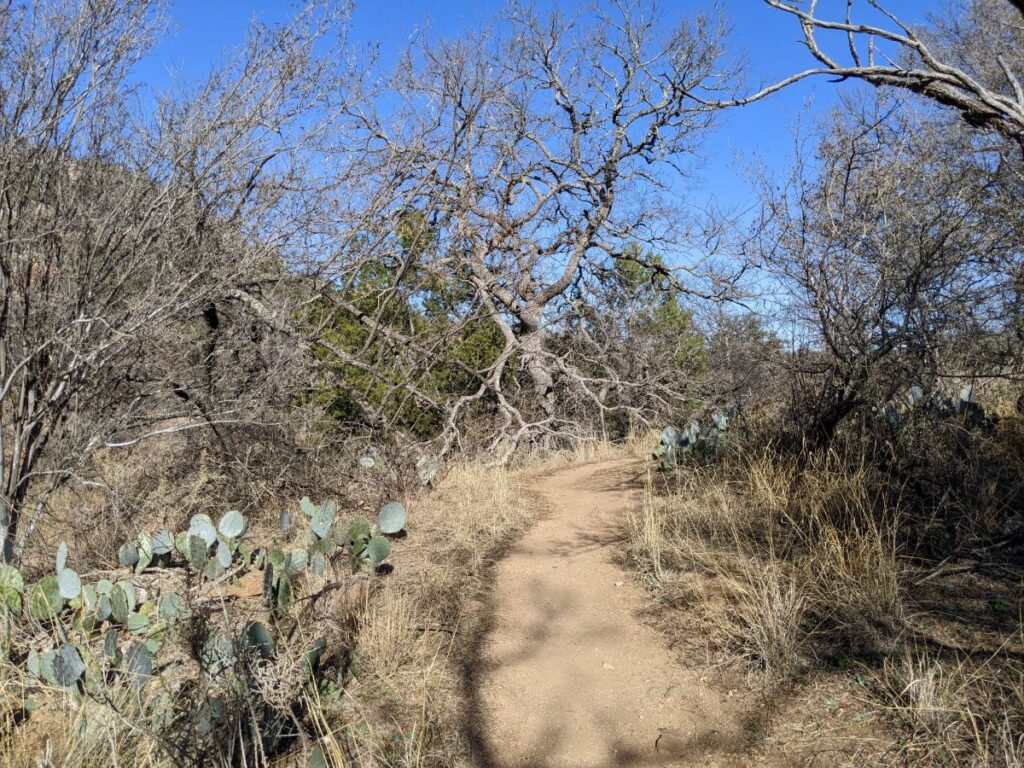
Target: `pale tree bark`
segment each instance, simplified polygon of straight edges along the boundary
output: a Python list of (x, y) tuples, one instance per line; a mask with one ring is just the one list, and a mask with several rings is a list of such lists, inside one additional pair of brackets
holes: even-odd
[(4, 561), (10, 559), (28, 508), (41, 515), (54, 489), (75, 475), (98, 449), (132, 445), (155, 434), (244, 422), (260, 410), (255, 401), (274, 387), (274, 375), (253, 376), (270, 359), (260, 350), (233, 373), (255, 381), (229, 383), (220, 363), (259, 345), (236, 326), (230, 339), (221, 324), (235, 313), (235, 291), (272, 291), (285, 280), (287, 246), (318, 200), (306, 157), (323, 135), (347, 80), (331, 55), (316, 50), (344, 24), (344, 7), (315, 2), (279, 28), (254, 26), (246, 43), (204, 81), (154, 95), (154, 107), (143, 109), (129, 75), (165, 26), (161, 2), (102, 0), (83, 4), (45, 1), (7, 6), (0, 13), (0, 254), (0, 534)]
[[(364, 174), (362, 198), (394, 220), (404, 211), (419, 211), (432, 231), (433, 247), (416, 258), (415, 271), (468, 288), (462, 316), (498, 325), (506, 348), (489, 366), (472, 372), (475, 388), (441, 407), (456, 410), (486, 398), (499, 410), (494, 442), (559, 441), (581, 431), (562, 400), (588, 400), (597, 414), (609, 389), (551, 349), (552, 335), (573, 313), (566, 293), (592, 271), (608, 268), (631, 244), (646, 243), (668, 251), (683, 242), (689, 219), (672, 201), (686, 177), (686, 162), (707, 135), (718, 107), (709, 105), (733, 93), (735, 73), (724, 59), (724, 26), (718, 18), (696, 16), (667, 27), (655, 5), (624, 0), (570, 16), (542, 16), (517, 3), (495, 25), (445, 42), (417, 41), (380, 94), (368, 94), (351, 118), (364, 141), (347, 149)], [(665, 270), (686, 295), (714, 296), (706, 263), (692, 262)], [(365, 217), (356, 218), (364, 260), (394, 261), (395, 242), (384, 230), (368, 236)], [(332, 261), (320, 266), (329, 294), (351, 274), (352, 259), (340, 270)], [(379, 312), (372, 318), (379, 338), (395, 335), (386, 322), (388, 302), (382, 289)], [(509, 365), (521, 366), (531, 393), (509, 391)], [(457, 418), (446, 418), (446, 446), (456, 443)]]
[[(904, 89), (954, 110), (970, 125), (997, 133), (1011, 140), (1024, 151), (1024, 4), (1016, 0), (976, 0), (964, 7), (963, 14), (968, 24), (982, 33), (974, 43), (973, 57), (961, 58), (943, 40), (929, 39), (928, 29), (914, 28), (877, 0), (867, 0), (862, 4), (889, 22), (887, 26), (859, 22), (854, 18), (855, 0), (847, 0), (845, 17), (828, 19), (818, 15), (817, 0), (804, 8), (783, 0), (765, 0), (770, 6), (796, 18), (801, 28), (804, 44), (823, 67), (796, 75), (790, 81), (813, 75), (826, 74), (842, 79), (856, 78), (877, 86), (890, 86)], [(844, 36), (847, 45), (837, 44)]]

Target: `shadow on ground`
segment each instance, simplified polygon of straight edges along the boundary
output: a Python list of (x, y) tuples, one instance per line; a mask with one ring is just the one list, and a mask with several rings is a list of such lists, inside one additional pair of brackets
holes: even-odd
[[(569, 557), (620, 546), (625, 536), (621, 514), (565, 518), (556, 537), (515, 553), (530, 567), (536, 559), (537, 573), (528, 578), (527, 600), (523, 603), (521, 633), (498, 654), (487, 648), (496, 626), (496, 593), (491, 590), (481, 605), (462, 657), (461, 679), (466, 706), (462, 726), (471, 748), (472, 764), (477, 768), (544, 768), (576, 764), (602, 768), (691, 764), (701, 762), (714, 753), (723, 765), (744, 764), (739, 756), (749, 749), (749, 734), (740, 726), (725, 733), (715, 729), (713, 719), (670, 738), (671, 753), (655, 751), (658, 730), (650, 722), (650, 745), (641, 751), (632, 739), (629, 745), (620, 740), (622, 725), (612, 714), (593, 708), (585, 712), (586, 722), (576, 721), (572, 730), (585, 728), (587, 733), (604, 735), (605, 743), (598, 745), (602, 753), (612, 756), (600, 767), (591, 761), (567, 762), (565, 755), (546, 757), (551, 745), (561, 745), (579, 734), (567, 732), (565, 712), (572, 710), (578, 691), (572, 684), (561, 686), (543, 701), (545, 727), (532, 735), (530, 745), (518, 745), (517, 753), (530, 756), (511, 762), (489, 732), (483, 693), (485, 683), (498, 668), (530, 664), (551, 650), (552, 628), (559, 618), (574, 607), (574, 591), (563, 587), (563, 575), (552, 574), (551, 556), (572, 567)], [(567, 495), (564, 504), (578, 503), (577, 491), (638, 503), (645, 481), (646, 470), (636, 464), (620, 465), (612, 471), (571, 476), (586, 483), (585, 489), (573, 484), (559, 490)], [(573, 681), (573, 667), (579, 661), (570, 655), (557, 678)], [(598, 646), (604, 638), (598, 621), (592, 631), (587, 629), (586, 640)], [(630, 702), (622, 701), (624, 716), (630, 716)]]

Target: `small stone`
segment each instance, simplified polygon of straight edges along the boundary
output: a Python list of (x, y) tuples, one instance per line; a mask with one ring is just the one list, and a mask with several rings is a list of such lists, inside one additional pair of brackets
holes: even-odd
[(603, 666), (604, 669), (613, 670), (616, 668), (613, 665), (608, 662), (604, 662), (602, 666)]
[(657, 686), (650, 686), (647, 691), (648, 696), (652, 697), (656, 697), (662, 694), (662, 690)]
[(615, 581), (613, 583), (615, 587), (620, 587), (622, 586), (624, 582), (622, 581)]
[(680, 686), (676, 685), (672, 685), (666, 689), (664, 695), (664, 699), (669, 701), (674, 700), (680, 698), (681, 694), (681, 690)]
[(672, 729), (661, 729), (660, 733), (656, 740), (655, 745), (657, 752), (680, 756), (686, 754), (690, 746), (685, 735), (679, 731)]

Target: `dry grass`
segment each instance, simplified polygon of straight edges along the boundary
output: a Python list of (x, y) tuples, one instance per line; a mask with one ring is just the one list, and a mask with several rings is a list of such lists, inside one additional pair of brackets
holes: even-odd
[[(147, 715), (131, 691), (121, 686), (111, 688), (109, 692), (116, 709), (87, 699), (75, 699), (62, 690), (39, 685), (39, 681), (28, 678), (21, 669), (3, 660), (0, 664), (0, 765), (5, 768), (107, 768), (114, 765), (163, 768), (172, 764), (155, 739), (135, 725), (145, 721)], [(32, 718), (24, 719), (30, 709)]]
[(846, 651), (869, 653), (885, 649), (902, 623), (901, 566), (894, 543), (895, 512), (879, 507), (871, 495), (867, 471), (849, 474), (837, 462), (823, 461), (799, 474), (790, 466), (777, 467), (768, 453), (753, 457), (735, 457), (732, 463), (713, 468), (681, 470), (668, 494), (657, 495), (651, 478), (642, 508), (630, 520), (631, 558), (649, 580), (670, 592), (683, 572), (695, 572), (714, 581), (704, 600), (710, 626), (723, 644), (734, 648), (758, 670), (774, 680), (795, 675), (813, 633), (827, 633), (846, 646)]
[(649, 475), (643, 503), (629, 518), (629, 559), (668, 610), (699, 619), (695, 630), (712, 638), (727, 660), (742, 661), (755, 685), (765, 690), (791, 690), (793, 682), (836, 673), (832, 663), (853, 664), (863, 679), (872, 679), (875, 698), (904, 740), (889, 756), (907, 765), (956, 765), (1019, 768), (1024, 735), (1024, 671), (1013, 654), (993, 654), (983, 663), (967, 662), (964, 655), (929, 655), (904, 647), (918, 636), (908, 607), (913, 601), (911, 569), (901, 551), (902, 509), (885, 494), (886, 480), (864, 463), (851, 465), (836, 455), (805, 457), (802, 467), (794, 459), (769, 452), (755, 454), (736, 451), (710, 467), (688, 467), (670, 475)]
[(954, 765), (1019, 768), (1024, 764), (1024, 669), (1019, 663), (996, 663), (994, 659), (973, 663), (966, 659), (943, 660), (925, 650), (909, 647), (886, 661), (876, 681), (880, 698), (887, 706), (892, 718), (909, 737), (900, 744), (898, 754), (906, 765)]
[(478, 618), (469, 608), (486, 592), (490, 568), (508, 546), (544, 512), (530, 490), (533, 477), (575, 464), (629, 456), (630, 446), (589, 441), (568, 452), (525, 454), (507, 468), (466, 461), (451, 468), (435, 490), (424, 494), (412, 504), (408, 539), (396, 545), (396, 571), (369, 600), (355, 640), (366, 661), (366, 672), (352, 691), (364, 729), (356, 735), (355, 764), (410, 768), (469, 765), (466, 735), (463, 731), (465, 712), (460, 665)]
[[(259, 695), (285, 712), (298, 702), (311, 738), (286, 758), (274, 758), (274, 765), (306, 765), (314, 738), (330, 768), (453, 766), (466, 761), (467, 741), (461, 727), (463, 712), (460, 663), (464, 643), (474, 633), (467, 609), (486, 589), (489, 569), (505, 548), (543, 512), (529, 492), (531, 477), (573, 464), (628, 455), (629, 447), (584, 441), (574, 451), (523, 455), (509, 469), (468, 462), (452, 467), (437, 487), (411, 500), (407, 536), (394, 542), (393, 573), (363, 589), (333, 591), (304, 618), (294, 641), (299, 657), (313, 634), (330, 636), (328, 656), (350, 655), (356, 675), (341, 686), (314, 688), (293, 673), (301, 667), (283, 653), (252, 671)], [(36, 679), (27, 677), (18, 664), (0, 662), (0, 768), (109, 765), (165, 768), (182, 763), (160, 746), (150, 713), (140, 708), (127, 690), (117, 692), (119, 714), (103, 704), (41, 687)], [(230, 744), (223, 755), (206, 755), (210, 765), (233, 764), (238, 756)], [(264, 765), (265, 755), (249, 755), (247, 764)]]

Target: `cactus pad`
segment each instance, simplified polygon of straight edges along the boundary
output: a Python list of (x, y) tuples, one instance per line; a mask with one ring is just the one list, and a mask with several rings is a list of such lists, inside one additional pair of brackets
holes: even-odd
[(226, 513), (219, 522), (218, 527), (220, 534), (227, 539), (235, 539), (243, 535), (247, 527), (247, 522), (244, 516), (238, 510), (233, 510)]
[(65, 568), (57, 573), (59, 595), (66, 600), (70, 600), (80, 597), (82, 586), (81, 581), (77, 573), (70, 569)]
[(400, 502), (394, 501), (387, 504), (383, 507), (378, 515), (378, 526), (381, 532), (387, 534), (392, 534), (397, 533), (403, 529), (405, 525), (407, 517), (406, 508)]

